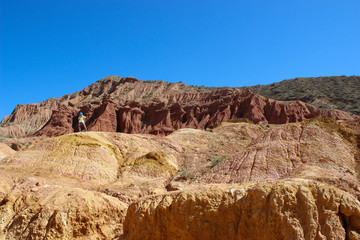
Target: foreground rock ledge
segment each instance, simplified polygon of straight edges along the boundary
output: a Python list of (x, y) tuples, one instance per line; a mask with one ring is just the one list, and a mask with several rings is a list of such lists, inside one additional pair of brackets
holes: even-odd
[(299, 182), (286, 182), (240, 185), (212, 185), (204, 188), (177, 192), (171, 194), (145, 198), (129, 206), (124, 226), (124, 235), (119, 239), (162, 239), (166, 240), (185, 239), (192, 240), (199, 239), (252, 239), (256, 240), (273, 239), (359, 239), (360, 233), (360, 202), (351, 195), (332, 186), (300, 180)]
[(113, 239), (120, 236), (122, 232), (123, 223), (126, 212), (127, 205), (117, 199), (102, 193), (77, 188), (73, 188), (56, 185), (43, 184), (34, 178), (22, 179), (22, 183), (12, 187), (0, 178), (0, 221), (0, 239), (88, 239)]

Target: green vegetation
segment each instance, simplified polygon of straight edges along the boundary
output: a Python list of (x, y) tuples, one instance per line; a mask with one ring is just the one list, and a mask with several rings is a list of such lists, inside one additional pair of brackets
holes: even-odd
[(321, 108), (335, 108), (341, 110), (350, 112), (354, 114), (360, 115), (360, 76), (334, 76), (332, 77), (304, 78), (297, 78), (267, 85), (257, 85), (249, 88), (254, 92), (266, 97), (285, 101), (300, 100), (304, 102), (309, 103)]
[(186, 86), (184, 83), (180, 83), (179, 89), (184, 89)]
[(142, 99), (147, 99), (152, 97), (153, 96), (153, 92), (150, 92), (144, 96), (143, 97)]
[(211, 166), (209, 166), (210, 169), (214, 168), (214, 167), (224, 160), (226, 157), (226, 155), (222, 155), (221, 157), (219, 156), (215, 157), (212, 159), (211, 160)]
[(182, 170), (180, 173), (180, 177), (185, 180), (194, 180), (196, 176), (192, 173), (191, 174), (188, 170), (184, 169), (186, 170)]
[(188, 171), (187, 170), (183, 170), (180, 174), (180, 177), (184, 179), (187, 179), (188, 175)]
[(6, 122), (5, 123), (1, 123), (0, 126), (1, 127), (5, 127), (10, 126), (10, 123)]
[(77, 92), (76, 92), (70, 95), (70, 99), (72, 99), (76, 97), (78, 95), (79, 91)]

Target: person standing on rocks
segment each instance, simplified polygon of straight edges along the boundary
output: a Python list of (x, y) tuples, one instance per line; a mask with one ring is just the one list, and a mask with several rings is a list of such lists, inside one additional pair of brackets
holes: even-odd
[(80, 112), (78, 119), (79, 132), (81, 132), (81, 126), (83, 125), (85, 129), (86, 133), (87, 132), (87, 128), (85, 122), (86, 117), (84, 116), (82, 112)]

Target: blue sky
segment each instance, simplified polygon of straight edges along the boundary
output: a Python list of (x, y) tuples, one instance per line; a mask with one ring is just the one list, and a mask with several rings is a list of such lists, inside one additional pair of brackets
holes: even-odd
[(354, 0), (235, 0), (57, 0), (0, 0), (0, 119), (11, 113), (17, 104), (37, 103), (52, 97), (57, 97), (77, 91), (108, 75), (132, 76), (142, 80), (162, 80), (170, 82), (181, 82), (194, 85), (239, 87), (260, 84), (267, 84), (291, 78), (342, 75), (360, 75), (360, 0)]

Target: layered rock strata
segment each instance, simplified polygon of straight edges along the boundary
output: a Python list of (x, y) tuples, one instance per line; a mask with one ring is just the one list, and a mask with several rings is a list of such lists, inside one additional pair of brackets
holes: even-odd
[[(333, 110), (318, 109), (310, 105), (298, 101), (289, 103), (285, 103), (265, 98), (253, 93), (249, 90), (219, 90), (205, 94), (195, 94), (192, 98), (190, 92), (185, 99), (181, 99), (180, 96), (171, 97), (165, 95), (163, 100), (154, 100), (146, 103), (132, 102), (128, 102), (122, 107), (117, 107), (115, 103), (109, 96), (103, 99), (102, 103), (96, 108), (86, 106), (81, 109), (88, 118), (87, 124), (92, 131), (101, 131), (114, 132), (118, 131), (126, 133), (146, 133), (158, 135), (167, 135), (176, 130), (182, 128), (188, 128), (201, 129), (212, 128), (224, 121), (239, 118), (246, 118), (257, 124), (278, 124), (294, 122), (298, 122), (318, 116), (327, 116), (337, 120), (353, 120), (358, 118), (357, 116), (344, 112)], [(44, 135), (50, 136), (77, 131), (76, 116), (73, 116), (73, 124), (68, 123), (71, 117), (69, 114), (70, 110), (66, 110), (62, 107), (60, 111), (55, 111), (47, 124), (42, 129), (34, 134), (38, 136)], [(66, 120), (57, 117), (61, 112)], [(65, 130), (59, 132), (58, 127)]]
[[(301, 121), (318, 116), (327, 116), (337, 120), (356, 120), (360, 117), (348, 113), (335, 110), (318, 109), (311, 105), (298, 101), (283, 102), (262, 97), (248, 90), (241, 90), (233, 88), (213, 89), (209, 88), (188, 86), (182, 83), (168, 83), (161, 81), (140, 81), (134, 78), (123, 78), (110, 76), (95, 83), (78, 92), (55, 99), (49, 99), (40, 104), (18, 105), (11, 115), (3, 119), (2, 124), (7, 128), (14, 127), (11, 131), (0, 128), (0, 132), (9, 133), (18, 136), (22, 136), (38, 130), (33, 136), (45, 136), (50, 137), (78, 131), (77, 115), (81, 111), (86, 115), (88, 130), (99, 131), (134, 133), (147, 133), (159, 135), (167, 135), (175, 130), (182, 128), (190, 128), (201, 129), (212, 128), (221, 122), (238, 118), (246, 118), (255, 123), (261, 123), (278, 124)], [(15, 132), (14, 125), (20, 126)]]

